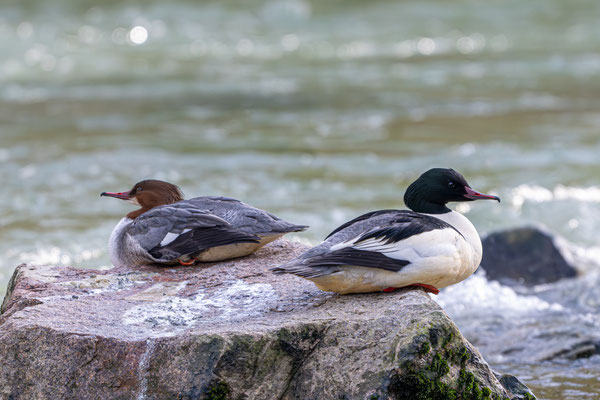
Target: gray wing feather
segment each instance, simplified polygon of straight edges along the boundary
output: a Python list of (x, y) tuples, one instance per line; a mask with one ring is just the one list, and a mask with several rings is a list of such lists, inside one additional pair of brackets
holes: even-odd
[(310, 261), (325, 255), (333, 244), (329, 243), (326, 241), (310, 249), (287, 263), (271, 269), (275, 274), (279, 274), (290, 273), (305, 278), (315, 278), (332, 274), (341, 270), (340, 265), (313, 265)]
[(222, 227), (227, 228), (232, 227), (229, 223), (221, 218), (207, 211), (198, 209), (185, 202), (180, 202), (174, 204), (156, 207), (136, 218), (128, 230), (128, 234), (132, 236), (144, 249), (149, 250), (159, 245), (162, 240), (169, 232), (178, 234), (182, 232), (186, 229)]
[(264, 210), (253, 207), (238, 200), (225, 197), (204, 196), (187, 200), (198, 208), (205, 210), (228, 221), (231, 225), (244, 232), (256, 235), (266, 236), (280, 233), (297, 232), (305, 230), (308, 226), (292, 224)]

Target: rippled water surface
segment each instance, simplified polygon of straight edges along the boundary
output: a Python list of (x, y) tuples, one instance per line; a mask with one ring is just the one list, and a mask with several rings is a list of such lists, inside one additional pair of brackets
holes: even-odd
[(477, 276), (443, 292), (438, 300), (496, 369), (516, 373), (544, 399), (597, 399), (600, 392), (598, 355), (589, 359), (537, 362), (525, 351), (503, 354), (515, 330), (530, 330), (526, 345), (535, 348), (540, 340), (579, 334), (599, 338), (598, 268), (594, 260), (599, 253), (600, 197), (600, 52), (599, 1), (379, 1), (375, 2), (282, 0), (230, 2), (55, 0), (51, 2), (7, 0), (0, 3), (0, 165), (3, 199), (0, 205), (0, 295), (17, 263), (28, 262), (98, 267), (108, 265), (106, 242), (114, 223), (132, 206), (98, 195), (103, 191), (123, 191), (140, 179), (152, 177), (177, 182), (188, 196), (209, 194), (234, 196), (295, 222), (309, 224), (312, 229), (295, 237), (314, 244), (335, 226), (360, 213), (373, 209), (401, 207), (404, 188), (423, 171), (433, 166), (450, 166), (462, 172), (474, 188), (500, 195), (502, 203), (481, 202), (460, 207), (482, 232), (537, 223), (564, 237), (575, 254), (583, 278), (534, 289), (511, 289)]

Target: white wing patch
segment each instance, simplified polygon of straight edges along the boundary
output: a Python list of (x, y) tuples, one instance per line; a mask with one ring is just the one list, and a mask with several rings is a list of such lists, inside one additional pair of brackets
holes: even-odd
[(330, 247), (330, 251), (334, 251), (342, 249), (347, 247), (351, 247), (362, 235), (359, 236), (347, 241), (339, 243)]
[(166, 234), (162, 241), (160, 242), (160, 246), (165, 246), (172, 242), (176, 239), (182, 234), (184, 234), (190, 231), (191, 229), (187, 228), (189, 229), (185, 229), (179, 233), (174, 233), (170, 232)]
[(387, 243), (387, 239), (383, 238), (372, 238), (356, 243), (360, 236), (333, 246), (329, 249), (333, 251), (349, 247), (360, 250), (380, 253), (390, 258), (400, 260), (404, 260), (414, 263), (424, 258), (446, 256), (454, 256), (457, 250), (456, 243), (461, 237), (454, 229), (448, 228), (429, 231), (406, 238), (398, 242)]

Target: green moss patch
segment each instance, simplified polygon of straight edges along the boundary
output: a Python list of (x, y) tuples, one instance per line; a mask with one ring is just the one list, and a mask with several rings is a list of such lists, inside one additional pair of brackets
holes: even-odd
[[(393, 376), (388, 387), (388, 393), (392, 399), (437, 400), (503, 400), (500, 396), (493, 394), (491, 389), (480, 384), (473, 373), (466, 370), (466, 365), (471, 357), (469, 351), (459, 339), (460, 335), (452, 325), (438, 325), (430, 328), (428, 334), (418, 336), (413, 343), (413, 357), (399, 365), (397, 374)], [(458, 377), (455, 371), (452, 375), (451, 370), (458, 371)]]
[(218, 381), (213, 383), (207, 390), (205, 400), (227, 400), (230, 391), (229, 387), (226, 383), (222, 381)]

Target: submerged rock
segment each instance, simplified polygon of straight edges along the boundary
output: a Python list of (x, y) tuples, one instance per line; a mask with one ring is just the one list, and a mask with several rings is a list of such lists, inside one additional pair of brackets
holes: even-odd
[(490, 280), (497, 280), (505, 284), (516, 284), (533, 285), (554, 282), (564, 278), (576, 277), (577, 270), (565, 260), (551, 235), (539, 229), (531, 227), (512, 229), (491, 233), (483, 239), (483, 255), (481, 266)]
[(267, 269), (290, 259), (306, 249), (302, 245), (279, 241), (246, 258), (194, 267), (141, 267), (133, 269), (85, 270), (68, 267), (22, 265), (17, 268), (10, 283), (0, 317), (0, 399), (94, 399), (98, 398), (147, 399), (447, 399), (521, 398), (505, 389), (476, 349), (468, 343), (442, 309), (420, 289), (405, 289), (392, 294), (380, 293), (342, 296), (320, 291), (310, 282), (288, 275), (272, 275)]

